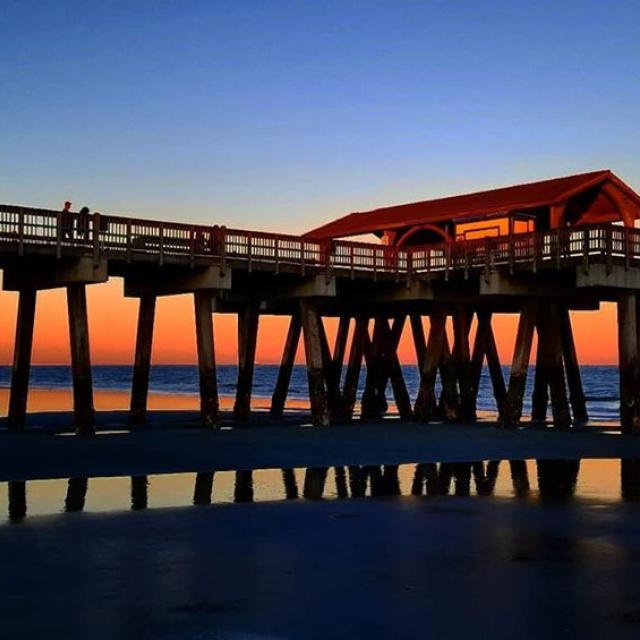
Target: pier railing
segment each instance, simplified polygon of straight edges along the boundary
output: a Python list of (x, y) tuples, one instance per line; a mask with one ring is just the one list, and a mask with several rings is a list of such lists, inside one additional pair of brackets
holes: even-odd
[(452, 272), (490, 271), (497, 267), (542, 269), (578, 261), (586, 266), (593, 258), (622, 261), (628, 266), (640, 263), (640, 230), (607, 224), (458, 241), (428, 246), (405, 248), (345, 241), (316, 241), (297, 236), (233, 229), (222, 226), (193, 225), (97, 214), (62, 213), (57, 211), (0, 204), (0, 248), (21, 256), (35, 251), (60, 257), (65, 254), (87, 253), (93, 256), (131, 261), (152, 259), (162, 264), (167, 260), (193, 262), (210, 259), (223, 265), (244, 262), (249, 270), (258, 263), (271, 265), (276, 272), (285, 265), (299, 269), (301, 273), (317, 271), (375, 275), (383, 273), (406, 279), (416, 275), (447, 275)]

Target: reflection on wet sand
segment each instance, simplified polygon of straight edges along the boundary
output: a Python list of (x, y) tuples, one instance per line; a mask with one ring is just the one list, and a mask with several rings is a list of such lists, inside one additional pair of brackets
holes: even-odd
[[(280, 471), (280, 480), (268, 470), (239, 470), (232, 472), (219, 472), (222, 484), (230, 476), (233, 480), (233, 502), (244, 503), (267, 499), (300, 499), (347, 498), (407, 496), (495, 496), (497, 483), (501, 482), (500, 496), (510, 495), (519, 499), (538, 499), (542, 502), (559, 502), (571, 500), (581, 494), (578, 487), (582, 471), (580, 460), (513, 460), (507, 461), (491, 460), (462, 463), (421, 463), (410, 465), (358, 465), (299, 469), (285, 468)], [(51, 513), (84, 511), (88, 496), (92, 492), (92, 478), (70, 478), (67, 482), (63, 504), (51, 505)], [(618, 461), (620, 468), (618, 496), (627, 501), (640, 501), (640, 459), (624, 459)], [(7, 483), (9, 521), (21, 521), (27, 514), (27, 482), (15, 480)], [(171, 476), (157, 476), (154, 481), (144, 474), (130, 477), (130, 510), (143, 510), (149, 506), (149, 488), (160, 478), (171, 481)], [(196, 473), (193, 488), (193, 505), (206, 505), (216, 502), (214, 491), (214, 471)], [(594, 474), (592, 465), (585, 473), (591, 475), (591, 482), (597, 485), (606, 476)], [(530, 474), (537, 478), (537, 493), (531, 489)], [(267, 496), (259, 482), (266, 478)], [(61, 481), (32, 481), (41, 485)], [(95, 489), (99, 501), (101, 489), (99, 485)], [(601, 461), (610, 466), (617, 461)], [(612, 480), (608, 475), (606, 480), (610, 485)], [(160, 488), (170, 486), (160, 483)], [(298, 488), (302, 480), (302, 492)]]

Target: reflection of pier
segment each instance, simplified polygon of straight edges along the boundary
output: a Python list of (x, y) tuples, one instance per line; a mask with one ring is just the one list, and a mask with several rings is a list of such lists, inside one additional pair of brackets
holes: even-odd
[[(365, 465), (325, 467), (313, 467), (298, 471), (304, 482), (299, 490), (296, 469), (286, 468), (281, 470), (282, 490), (268, 499), (295, 500), (299, 499), (318, 500), (325, 498), (349, 499), (411, 496), (420, 497), (455, 496), (494, 496), (500, 468), (509, 475), (511, 494), (514, 498), (531, 499), (535, 494), (539, 500), (547, 502), (567, 501), (574, 498), (580, 474), (580, 459), (536, 460), (537, 494), (532, 491), (527, 464), (524, 460), (428, 463), (403, 465), (407, 479), (407, 467), (411, 468), (410, 479), (403, 490), (398, 465)], [(640, 459), (621, 459), (620, 464), (620, 497), (627, 501), (640, 501)], [(69, 478), (63, 506), (66, 513), (83, 511), (91, 488), (91, 478)], [(27, 514), (28, 481), (9, 481), (8, 486), (8, 516), (11, 521), (21, 521)], [(209, 505), (215, 503), (214, 480), (217, 471), (195, 473), (193, 505)], [(239, 470), (234, 473), (233, 503), (255, 502), (254, 478), (255, 470)], [(131, 476), (130, 481), (130, 510), (143, 510), (149, 507), (149, 489), (154, 481), (146, 476)], [(331, 479), (334, 486), (327, 487)]]
[[(632, 227), (640, 211), (640, 197), (610, 172), (600, 172), (350, 215), (300, 237), (93, 214), (89, 216), (0, 204), (0, 265), (4, 271), (3, 289), (20, 292), (8, 424), (14, 430), (25, 424), (36, 298), (38, 290), (66, 287), (74, 396), (74, 421), (78, 432), (89, 433), (95, 428), (85, 286), (122, 276), (125, 296), (140, 299), (130, 416), (132, 423), (145, 421), (157, 296), (193, 294), (203, 425), (216, 426), (219, 417), (212, 313), (228, 313), (238, 315), (238, 375), (233, 416), (239, 422), (249, 416), (259, 320), (262, 315), (285, 315), (291, 319), (270, 414), (279, 418), (284, 410), (295, 354), (301, 338), (304, 343), (312, 418), (319, 426), (351, 419), (359, 399), (362, 419), (382, 417), (387, 410), (386, 389), (390, 386), (400, 419), (474, 421), (482, 366), (487, 363), (501, 425), (509, 428), (519, 424), (534, 332), (538, 338), (532, 417), (535, 422), (545, 422), (550, 402), (553, 424), (562, 428), (588, 419), (571, 324), (571, 310), (597, 310), (602, 301), (617, 301), (622, 430), (640, 432), (640, 376), (637, 310), (640, 287), (640, 232)], [(508, 385), (503, 381), (491, 319), (501, 313), (520, 314)], [(420, 387), (416, 398), (409, 397), (397, 353), (400, 336), (410, 325), (420, 370)], [(386, 244), (366, 244), (340, 239), (362, 233), (376, 233)], [(335, 345), (329, 345), (323, 318), (338, 318)], [(363, 363), (366, 368), (364, 393), (356, 398)]]

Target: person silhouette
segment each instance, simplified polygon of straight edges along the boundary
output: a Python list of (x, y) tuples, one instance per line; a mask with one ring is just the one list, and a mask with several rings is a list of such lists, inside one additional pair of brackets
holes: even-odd
[(89, 230), (89, 215), (90, 211), (88, 207), (85, 206), (79, 211), (76, 223), (76, 230), (77, 236), (84, 240), (88, 240)]
[(72, 202), (66, 201), (60, 216), (60, 223), (61, 235), (62, 239), (67, 239), (71, 240), (73, 237), (73, 214), (71, 211)]

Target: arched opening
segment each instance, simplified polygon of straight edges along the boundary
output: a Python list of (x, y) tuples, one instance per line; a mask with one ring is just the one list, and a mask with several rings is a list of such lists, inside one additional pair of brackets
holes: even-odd
[(400, 247), (419, 246), (453, 241), (451, 236), (443, 229), (435, 225), (429, 224), (425, 224), (412, 227), (398, 237), (394, 245)]

